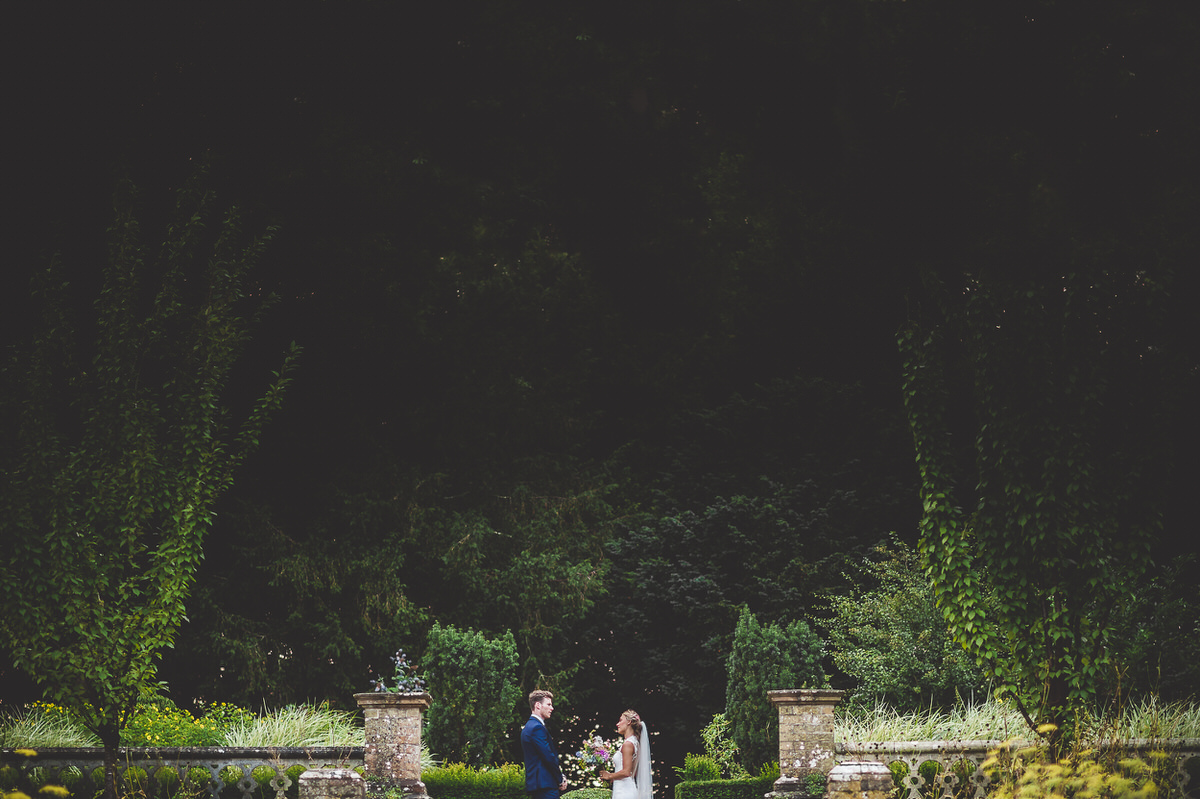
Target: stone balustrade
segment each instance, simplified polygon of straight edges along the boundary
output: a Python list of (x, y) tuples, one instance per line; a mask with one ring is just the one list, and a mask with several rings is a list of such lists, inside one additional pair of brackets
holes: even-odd
[[(954, 799), (969, 791), (971, 799), (985, 799), (992, 780), (982, 766), (992, 753), (1008, 745), (1005, 741), (839, 742), (834, 741), (834, 709), (844, 692), (818, 689), (768, 690), (768, 697), (779, 713), (779, 759), (781, 775), (768, 797), (772, 799), (789, 799), (808, 796), (806, 778), (813, 773), (830, 774), (829, 798), (834, 799), (835, 790), (853, 793), (854, 773), (859, 773), (860, 794), (868, 795), (877, 788), (879, 769), (871, 765), (902, 763), (908, 768), (899, 788), (903, 799)], [(1200, 796), (1190, 778), (1190, 770), (1200, 768), (1200, 739), (1178, 740), (1138, 740), (1121, 742), (1121, 746), (1146, 760), (1152, 752), (1165, 751), (1175, 758), (1175, 768), (1171, 777), (1171, 796)], [(929, 787), (919, 769), (926, 763), (936, 763), (936, 784)], [(850, 763), (867, 764), (857, 769), (839, 767)], [(960, 785), (964, 778), (970, 787)]]
[[(227, 784), (226, 778), (233, 778), (242, 799), (250, 799), (259, 789), (258, 773), (275, 793), (275, 799), (285, 799), (292, 780), (286, 772), (297, 766), (307, 769), (346, 768), (363, 767), (364, 747), (248, 748), (207, 747), (183, 747), (179, 748), (124, 748), (119, 751), (118, 784), (141, 786), (145, 795), (160, 794), (153, 786), (166, 783), (181, 784), (187, 796), (191, 787), (197, 792), (206, 791), (211, 799), (218, 799)], [(37, 784), (66, 784), (85, 775), (99, 783), (103, 765), (103, 748), (38, 748), (32, 757), (11, 749), (0, 750), (0, 765), (16, 769), (21, 774), (23, 782)]]
[[(399, 787), (408, 799), (429, 799), (419, 775), (422, 716), (432, 701), (428, 693), (394, 694), (380, 692), (354, 695), (364, 713), (366, 745), (362, 747), (238, 748), (130, 748), (120, 750), (119, 782), (144, 786), (144, 795), (159, 795), (154, 785), (169, 781), (218, 798), (232, 778), (243, 799), (252, 799), (264, 781), (277, 799), (284, 799), (292, 781), (287, 772), (297, 766), (304, 768), (312, 799), (352, 799), (364, 790), (359, 770), (377, 787)], [(969, 791), (971, 799), (986, 799), (991, 779), (982, 766), (993, 752), (1011, 744), (1001, 741), (835, 742), (833, 712), (842, 691), (795, 689), (767, 693), (779, 713), (781, 775), (769, 797), (784, 799), (807, 795), (807, 778), (814, 774), (829, 775), (827, 799), (874, 799), (885, 779), (879, 765), (903, 764), (908, 772), (899, 787), (905, 799), (954, 799)], [(97, 777), (104, 764), (102, 748), (42, 748), (31, 757), (13, 749), (0, 749), (0, 767), (16, 769), (26, 784), (67, 783), (70, 775)], [(1176, 760), (1169, 793), (1174, 797), (1199, 796), (1189, 773), (1200, 770), (1200, 739), (1124, 741), (1120, 746), (1146, 759), (1153, 752), (1167, 752)], [(925, 763), (936, 763), (936, 784), (928, 787), (920, 769)]]

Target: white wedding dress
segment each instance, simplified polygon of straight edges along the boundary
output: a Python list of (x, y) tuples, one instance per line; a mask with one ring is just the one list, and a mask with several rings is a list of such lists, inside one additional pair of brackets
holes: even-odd
[[(637, 783), (631, 775), (630, 777), (614, 780), (612, 784), (612, 799), (638, 799)], [(623, 767), (623, 747), (614, 753), (613, 764), (614, 771), (620, 771)], [(636, 763), (639, 745), (636, 738), (629, 736), (624, 741), (632, 744), (635, 769), (633, 773), (636, 773)]]
[[(624, 740), (632, 744), (634, 764), (631, 770), (633, 776), (612, 781), (612, 799), (653, 799), (652, 770), (648, 732), (647, 726), (643, 723), (640, 739), (630, 736)], [(623, 752), (618, 750), (614, 755), (614, 771), (622, 771)]]

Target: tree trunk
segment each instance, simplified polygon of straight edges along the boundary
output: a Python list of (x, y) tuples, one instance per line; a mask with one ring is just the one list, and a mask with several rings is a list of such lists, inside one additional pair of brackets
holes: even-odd
[(1050, 761), (1056, 763), (1063, 757), (1065, 747), (1073, 736), (1074, 730), (1070, 736), (1064, 728), (1070, 720), (1067, 710), (1068, 688), (1066, 679), (1062, 677), (1052, 677), (1046, 682), (1045, 711), (1042, 715), (1042, 723), (1052, 724), (1053, 728), (1047, 735), (1047, 746)]

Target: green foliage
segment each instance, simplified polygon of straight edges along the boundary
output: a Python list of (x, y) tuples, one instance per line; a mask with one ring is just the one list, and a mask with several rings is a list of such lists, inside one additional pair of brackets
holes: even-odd
[(494, 797), (518, 799), (525, 796), (525, 780), (523, 767), (519, 764), (504, 764), (495, 768), (479, 768), (460, 763), (447, 763), (441, 766), (422, 770), (421, 778), (431, 796), (448, 799), (490, 799)]
[(959, 695), (986, 695), (984, 676), (962, 647), (954, 641), (917, 555), (896, 539), (891, 546), (879, 546), (860, 568), (869, 588), (861, 585), (846, 594), (830, 596), (829, 647), (835, 666), (857, 682), (847, 704), (867, 709), (879, 701), (901, 712), (918, 711), (931, 705), (950, 706)]
[[(510, 630), (521, 646), (519, 685), (538, 685), (557, 693), (577, 666), (578, 648), (567, 632), (583, 619), (606, 590), (604, 577), (609, 567), (602, 549), (614, 509), (607, 503), (610, 486), (578, 484), (579, 479), (603, 479), (575, 474), (546, 476), (545, 490), (529, 485), (505, 484), (495, 501), (467, 512), (423, 505), (434, 493), (419, 497), (420, 515), (413, 520), (414, 529), (420, 529), (421, 550), (429, 559), (438, 584), (437, 590), (446, 598), (445, 616), (477, 629)], [(531, 575), (544, 575), (549, 579), (531, 579)]]
[(758, 799), (771, 790), (777, 776), (767, 776), (749, 777), (733, 780), (725, 780), (686, 782), (680, 782), (675, 787), (675, 799)]
[[(66, 300), (66, 287), (55, 262), (39, 276), (34, 296), (43, 303), (42, 323), (5, 371), (4, 400), (15, 403), (11, 448), (4, 448), (0, 487), (0, 601), (5, 605), (0, 634), (16, 665), (37, 679), (48, 699), (70, 707), (111, 753), (142, 692), (152, 687), (161, 650), (173, 644), (218, 497), (231, 485), (235, 469), (255, 447), (268, 415), (279, 406), (297, 350), (292, 350), (262, 396), (247, 409), (239, 429), (232, 429), (222, 399), (230, 371), (249, 336), (247, 275), (271, 235), (244, 242), (234, 210), (210, 233), (207, 228), (212, 197), (191, 185), (180, 191), (175, 220), (154, 256), (142, 244), (130, 197), (119, 194), (109, 260), (96, 302), (96, 329), (76, 331)], [(116, 793), (110, 773), (108, 794)]]
[(699, 781), (714, 781), (722, 778), (721, 767), (711, 756), (688, 753), (685, 757), (684, 765), (675, 769), (682, 781), (692, 782)]
[(769, 690), (819, 687), (825, 684), (825, 676), (821, 666), (822, 644), (804, 621), (795, 620), (783, 628), (773, 622), (762, 626), (748, 608), (742, 608), (727, 664), (726, 716), (732, 728), (732, 738), (740, 750), (744, 766), (752, 772), (779, 755), (778, 715), (766, 696)]
[(998, 799), (1048, 799), (1052, 797), (1091, 799), (1154, 799), (1165, 792), (1175, 769), (1175, 758), (1162, 751), (1152, 753), (1147, 760), (1122, 753), (1119, 748), (1077, 750), (1056, 761), (1047, 757), (1045, 748), (1030, 748), (1013, 752), (1004, 750), (992, 754), (982, 766), (993, 773), (994, 795)]
[(460, 629), (435, 623), (429, 634), (421, 664), (428, 677), (433, 700), (426, 717), (428, 745), (443, 759), (457, 760), (479, 766), (500, 761), (522, 692), (516, 681), (519, 664), (515, 641), (510, 631), (492, 639), (481, 632)]
[[(1150, 542), (1161, 527), (1163, 488), (1167, 483), (1162, 410), (1171, 396), (1168, 363), (1156, 354), (1164, 287), (1152, 276), (1107, 263), (1103, 251), (1079, 250), (1079, 272), (1058, 267), (1046, 281), (969, 277), (961, 291), (940, 292), (946, 327), (910, 325), (899, 336), (904, 362), (903, 396), (913, 431), (922, 486), (921, 552), (941, 608), (955, 638), (995, 682), (997, 692), (1017, 700), (1033, 730), (1048, 723), (1057, 739), (1067, 734), (1069, 717), (1095, 699), (1114, 673), (1114, 608), (1127, 601), (1147, 566)], [(951, 432), (964, 433), (973, 443), (974, 471), (960, 471)], [(955, 425), (962, 408), (949, 406), (951, 397), (959, 397), (978, 425)]]
[(169, 747), (218, 746), (227, 743), (226, 737), (231, 728), (253, 722), (253, 714), (239, 707), (225, 703), (214, 704), (200, 718), (164, 699), (139, 703), (131, 717), (121, 732), (121, 743), (126, 746), (147, 747)]
[[(701, 738), (705, 746), (705, 755), (713, 760), (719, 768), (719, 777), (734, 779), (749, 776), (738, 759), (739, 751), (732, 739), (732, 724), (723, 713), (714, 716), (712, 720), (701, 732)], [(711, 776), (703, 779), (713, 779)]]
[[(915, 484), (905, 482), (911, 466), (898, 457), (908, 445), (901, 419), (871, 409), (869, 393), (840, 382), (794, 377), (767, 382), (678, 414), (665, 427), (666, 442), (656, 447), (632, 447), (620, 457), (633, 473), (655, 475), (645, 488), (629, 485), (625, 491), (644, 493), (647, 513), (628, 516), (610, 546), (614, 586), (590, 632), (620, 683), (647, 687), (647, 700), (637, 706), (647, 719), (662, 719), (655, 729), (680, 748), (674, 756), (678, 763), (686, 750), (701, 751), (696, 736), (725, 705), (727, 655), (741, 605), (752, 607), (763, 621), (793, 618), (797, 608), (815, 608), (824, 594), (842, 587), (847, 562), (863, 557), (909, 509)], [(630, 647), (643, 654), (636, 659), (610, 655)]]
[(1123, 672), (1118, 676), (1125, 696), (1147, 696), (1167, 701), (1191, 699), (1200, 683), (1200, 584), (1194, 579), (1198, 566), (1195, 556), (1188, 556), (1152, 568), (1145, 582), (1136, 586), (1129, 597), (1114, 609), (1113, 618), (1115, 659), (1123, 665)]

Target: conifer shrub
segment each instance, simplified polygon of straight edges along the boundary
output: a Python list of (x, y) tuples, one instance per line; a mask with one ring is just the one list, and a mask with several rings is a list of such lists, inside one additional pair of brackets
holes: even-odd
[(822, 687), (827, 681), (820, 662), (823, 654), (822, 642), (804, 621), (798, 620), (782, 627), (773, 622), (763, 626), (747, 608), (742, 608), (727, 665), (727, 684), (726, 715), (732, 727), (732, 739), (740, 751), (743, 767), (754, 773), (766, 763), (777, 758), (779, 745), (778, 714), (768, 701), (767, 692), (772, 690)]
[(518, 719), (517, 708), (523, 696), (517, 680), (518, 656), (513, 635), (510, 630), (492, 639), (483, 633), (435, 623), (429, 634), (425, 653), (421, 661), (433, 700), (426, 717), (428, 746), (440, 759), (468, 763), (477, 767), (499, 762), (508, 739), (509, 725)]

